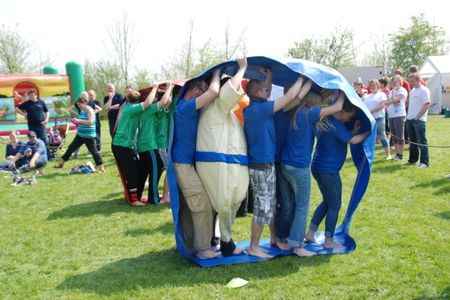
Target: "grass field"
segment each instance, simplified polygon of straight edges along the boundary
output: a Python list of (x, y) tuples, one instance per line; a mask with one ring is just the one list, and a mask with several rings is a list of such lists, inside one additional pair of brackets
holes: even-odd
[[(103, 123), (104, 143), (102, 152), (106, 163), (107, 174), (69, 175), (70, 168), (86, 161), (84, 157), (85, 149), (80, 150), (82, 158), (68, 162), (62, 171), (47, 167), (45, 175), (38, 177), (38, 184), (30, 186), (12, 187), (10, 179), (0, 178), (0, 235), (0, 299), (85, 299), (108, 298), (119, 299), (132, 298), (155, 299), (321, 299), (373, 299), (450, 298), (450, 180), (443, 177), (450, 172), (450, 149), (430, 148), (431, 168), (421, 169), (384, 160), (381, 149), (377, 148), (372, 178), (367, 193), (354, 216), (351, 234), (357, 243), (357, 249), (351, 254), (308, 258), (284, 257), (267, 262), (203, 269), (184, 259), (176, 252), (170, 208), (166, 206), (130, 207), (123, 201), (120, 183), (110, 150), (106, 123)], [(431, 115), (427, 126), (429, 145), (450, 145), (450, 119)], [(348, 161), (342, 172), (344, 184), (344, 204), (341, 213), (343, 217), (356, 173), (353, 165)], [(235, 240), (248, 240), (251, 216), (237, 219), (235, 227)], [(248, 285), (239, 289), (226, 289), (225, 284), (234, 277), (240, 277), (249, 281)], [(320, 201), (317, 186), (313, 183), (312, 208)], [(1, 144), (0, 155), (4, 157), (4, 145)]]

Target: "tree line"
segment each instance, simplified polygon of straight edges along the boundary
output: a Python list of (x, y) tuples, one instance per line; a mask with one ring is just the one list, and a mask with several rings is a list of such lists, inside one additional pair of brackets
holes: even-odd
[[(86, 60), (84, 64), (85, 72), (86, 88), (96, 90), (99, 97), (104, 97), (105, 87), (108, 82), (114, 82), (119, 90), (129, 85), (137, 89), (145, 87), (152, 81), (179, 78), (189, 78), (193, 77), (202, 71), (218, 63), (231, 59), (237, 54), (246, 52), (246, 27), (237, 36), (233, 36), (229, 25), (224, 28), (221, 45), (214, 44), (211, 39), (204, 40), (198, 47), (194, 41), (196, 34), (194, 21), (190, 19), (185, 39), (178, 53), (156, 73), (152, 73), (146, 68), (136, 67), (133, 60), (136, 48), (140, 45), (136, 37), (134, 25), (124, 13), (122, 18), (107, 26), (108, 39), (104, 42), (111, 50), (103, 58), (96, 60)], [(395, 33), (387, 35), (382, 32), (378, 33), (378, 37), (373, 39), (372, 45), (366, 43), (361, 46), (355, 46), (353, 30), (339, 26), (326, 37), (304, 37), (294, 41), (292, 46), (287, 51), (287, 56), (313, 61), (334, 68), (362, 65), (373, 65), (384, 66), (388, 74), (398, 67), (407, 70), (410, 65), (421, 65), (428, 55), (444, 55), (449, 51), (446, 33), (442, 27), (436, 26), (427, 21), (423, 14), (411, 17), (409, 26), (398, 29)], [(12, 28), (2, 25), (0, 32), (0, 73), (8, 74), (34, 72), (40, 72), (43, 66), (53, 62), (50, 58), (40, 56), (40, 62), (32, 62), (30, 58), (31, 46), (21, 35), (19, 25)], [(360, 51), (365, 53), (362, 59), (358, 59)], [(372, 51), (363, 51), (368, 48)]]

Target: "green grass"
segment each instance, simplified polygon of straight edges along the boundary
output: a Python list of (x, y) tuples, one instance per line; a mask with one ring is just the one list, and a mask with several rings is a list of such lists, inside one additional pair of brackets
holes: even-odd
[[(70, 168), (85, 162), (86, 158), (68, 162), (62, 171), (48, 167), (45, 175), (38, 178), (38, 185), (12, 188), (10, 179), (0, 179), (1, 198), (0, 205), (0, 299), (56, 299), (136, 298), (151, 299), (231, 299), (301, 299), (320, 298), (341, 299), (394, 298), (450, 298), (450, 234), (450, 180), (444, 179), (445, 174), (450, 173), (450, 149), (430, 148), (431, 167), (423, 170), (384, 160), (381, 149), (377, 148), (372, 178), (366, 195), (355, 214), (351, 234), (358, 244), (356, 250), (351, 254), (308, 258), (284, 257), (267, 262), (203, 269), (184, 259), (176, 252), (170, 208), (166, 206), (137, 208), (127, 206), (122, 199), (122, 189), (110, 151), (109, 145), (105, 144), (102, 151), (107, 167), (107, 174), (67, 175)], [(427, 126), (429, 145), (449, 145), (450, 119), (432, 115)], [(348, 162), (342, 172), (344, 184), (344, 198), (348, 200), (355, 177), (355, 168)], [(248, 240), (251, 217), (237, 219), (234, 234), (236, 240)], [(225, 284), (234, 277), (240, 277), (250, 281), (247, 286), (234, 290), (225, 288)], [(320, 201), (317, 187), (313, 182), (312, 208)], [(104, 137), (109, 137), (104, 123)], [(346, 200), (341, 215), (345, 213)], [(3, 144), (0, 155), (4, 154)]]

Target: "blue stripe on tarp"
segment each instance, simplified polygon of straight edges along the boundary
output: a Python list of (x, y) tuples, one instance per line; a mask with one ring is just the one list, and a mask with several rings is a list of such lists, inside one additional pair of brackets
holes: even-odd
[[(371, 130), (371, 134), (363, 143), (356, 145), (351, 145), (351, 154), (358, 173), (343, 222), (336, 230), (335, 236), (341, 238), (344, 245), (344, 250), (336, 251), (324, 249), (319, 246), (306, 246), (307, 250), (315, 251), (318, 255), (340, 253), (348, 253), (356, 249), (356, 242), (348, 235), (353, 215), (362, 199), (368, 186), (374, 154), (376, 133), (375, 128), (375, 120), (355, 91), (350, 83), (339, 73), (331, 68), (308, 61), (289, 58), (276, 59), (260, 56), (247, 58), (248, 66), (245, 78), (260, 78), (259, 67), (262, 66), (270, 68), (273, 76), (272, 80), (275, 85), (284, 86), (296, 80), (299, 75), (307, 77), (320, 87), (330, 89), (338, 89), (344, 92), (350, 102), (358, 108), (358, 115), (361, 121), (361, 132)], [(171, 199), (172, 213), (174, 221), (177, 250), (186, 258), (194, 261), (202, 267), (208, 267), (226, 264), (248, 263), (264, 260), (244, 255), (232, 257), (222, 257), (211, 260), (200, 260), (190, 255), (184, 243), (182, 236), (181, 223), (179, 219), (179, 198), (176, 174), (171, 161), (171, 147), (173, 140), (173, 123), (171, 129), (168, 166), (168, 176)], [(214, 70), (219, 68), (228, 75), (234, 75), (238, 68), (236, 61), (229, 61), (216, 65), (195, 78), (208, 78)], [(179, 98), (183, 96), (189, 84), (189, 80), (180, 91)], [(271, 253), (275, 254), (275, 249), (270, 249)], [(289, 254), (284, 252), (279, 255)], [(244, 242), (238, 245), (245, 245)]]
[(212, 152), (196, 151), (195, 154), (195, 158), (194, 156), (195, 161), (206, 162), (221, 162), (229, 164), (238, 164), (247, 166), (248, 164), (248, 158), (246, 155), (230, 154), (220, 153), (216, 152)]

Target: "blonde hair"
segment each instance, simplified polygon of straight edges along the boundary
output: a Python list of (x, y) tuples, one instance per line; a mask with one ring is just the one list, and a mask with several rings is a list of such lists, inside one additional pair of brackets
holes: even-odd
[[(291, 122), (291, 126), (296, 130), (300, 129), (299, 128), (296, 120), (297, 118), (297, 114), (304, 108), (306, 108), (321, 107), (321, 103), (322, 99), (321, 95), (316, 92), (312, 91), (310, 91), (300, 102), (300, 103), (296, 109), (292, 116)], [(320, 130), (329, 130), (332, 126), (332, 125), (327, 118), (321, 118), (316, 124), (317, 128)]]
[(392, 79), (392, 81), (393, 81), (397, 80), (400, 84), (401, 87), (403, 84), (403, 77), (399, 75), (394, 75)]
[(93, 94), (94, 96), (95, 98), (96, 96), (96, 92), (94, 90), (90, 90), (89, 89), (88, 94)]
[(378, 89), (380, 84), (378, 80), (379, 79), (371, 79), (369, 82), (369, 86), (372, 84), (376, 84), (376, 85)]

